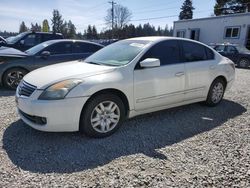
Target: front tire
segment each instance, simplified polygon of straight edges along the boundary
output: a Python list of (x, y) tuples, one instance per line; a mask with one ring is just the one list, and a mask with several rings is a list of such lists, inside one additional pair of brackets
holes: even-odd
[(245, 58), (241, 58), (243, 59), (240, 59), (238, 63), (237, 62), (238, 67), (242, 68), (246, 68), (249, 67), (250, 63), (249, 59)]
[(224, 94), (226, 86), (226, 84), (224, 80), (219, 78), (215, 80), (214, 80), (210, 87), (209, 92), (207, 98), (206, 102), (205, 100), (206, 105), (211, 106), (212, 106), (212, 107), (217, 105), (222, 101)]
[(120, 126), (124, 120), (125, 118), (125, 108), (123, 103), (121, 99), (117, 96), (110, 93), (106, 93), (108, 94), (102, 94), (95, 96), (87, 102), (86, 106), (83, 110), (81, 116), (80, 127), (80, 131), (84, 132), (87, 136), (91, 137), (100, 138), (109, 136), (115, 132)]
[(20, 68), (12, 68), (8, 70), (4, 73), (3, 78), (3, 85), (7, 88), (13, 90), (15, 90), (20, 82), (23, 78), (28, 72), (27, 70)]

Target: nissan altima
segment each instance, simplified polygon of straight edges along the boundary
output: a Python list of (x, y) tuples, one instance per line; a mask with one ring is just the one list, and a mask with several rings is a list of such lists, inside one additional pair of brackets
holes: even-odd
[(16, 100), (18, 112), (22, 120), (27, 124), (34, 128), (42, 131), (57, 132), (83, 131), (86, 135), (93, 137), (103, 137), (108, 136), (115, 132), (126, 118), (130, 118), (138, 115), (192, 103), (204, 101), (209, 106), (215, 106), (219, 104), (223, 98), (224, 92), (231, 87), (235, 77), (235, 70), (234, 63), (227, 58), (222, 56), (211, 48), (199, 42), (190, 40), (170, 37), (144, 37), (123, 40), (112, 44), (100, 50), (84, 60), (64, 63), (50, 66), (38, 69), (26, 75), (19, 85), (16, 91)]

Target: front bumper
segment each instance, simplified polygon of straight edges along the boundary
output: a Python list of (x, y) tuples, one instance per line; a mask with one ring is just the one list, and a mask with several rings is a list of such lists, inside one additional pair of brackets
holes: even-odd
[[(88, 99), (88, 97), (67, 98), (60, 100), (36, 100), (40, 95), (42, 91), (36, 90), (30, 97), (20, 96), (16, 92), (16, 96), (17, 110), (19, 115), (24, 122), (35, 129), (42, 131), (53, 132), (73, 132), (79, 130), (79, 124), (81, 112), (84, 105)], [(45, 123), (40, 123), (29, 117), (42, 117), (46, 119)]]

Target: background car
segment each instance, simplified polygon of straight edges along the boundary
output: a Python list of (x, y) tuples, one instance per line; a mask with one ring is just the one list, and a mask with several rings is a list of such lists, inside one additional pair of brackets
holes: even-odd
[(214, 49), (222, 55), (232, 60), (237, 66), (242, 68), (246, 68), (250, 66), (250, 51), (246, 48), (243, 46), (241, 46), (233, 44), (219, 44), (215, 45)]
[(192, 103), (204, 101), (208, 106), (215, 106), (219, 104), (223, 98), (224, 92), (231, 87), (235, 76), (235, 67), (233, 62), (227, 58), (223, 57), (211, 48), (199, 42), (185, 39), (170, 37), (144, 37), (124, 40), (111, 44), (95, 53), (83, 61), (78, 61), (49, 66), (33, 71), (25, 76), (17, 88), (16, 97), (18, 112), (23, 121), (34, 128), (43, 131), (59, 132), (76, 131), (80, 130), (89, 136), (98, 137), (102, 137), (109, 136), (117, 130), (125, 118)]
[(15, 89), (24, 75), (33, 70), (45, 66), (68, 61), (76, 60), (80, 59), (84, 59), (93, 53), (104, 47), (102, 45), (90, 42), (78, 40), (60, 39), (62, 40), (51, 40), (40, 44), (24, 52), (12, 48), (2, 47), (0, 49), (0, 84), (2, 84), (6, 87), (10, 89)]
[(10, 47), (18, 49), (22, 51), (24, 51), (36, 45), (49, 40), (62, 39), (63, 39), (63, 35), (59, 33), (38, 32), (37, 32), (29, 31), (28, 32), (24, 32), (14, 37), (10, 37), (4, 40), (7, 42), (0, 44), (3, 46)]

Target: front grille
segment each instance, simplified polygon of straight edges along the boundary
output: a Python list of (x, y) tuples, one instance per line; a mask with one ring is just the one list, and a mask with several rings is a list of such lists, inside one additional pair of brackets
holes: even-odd
[(24, 81), (22, 81), (18, 87), (18, 94), (20, 95), (29, 97), (36, 89), (37, 87), (28, 83)]
[(41, 125), (45, 125), (47, 123), (47, 119), (45, 117), (33, 116), (28, 114), (24, 112), (19, 109), (18, 108), (19, 113), (24, 117), (30, 121), (36, 124)]

